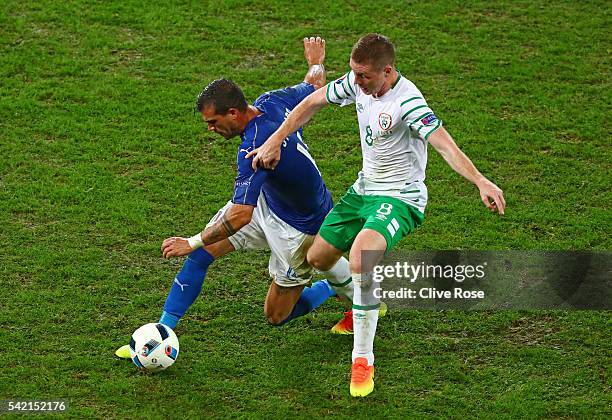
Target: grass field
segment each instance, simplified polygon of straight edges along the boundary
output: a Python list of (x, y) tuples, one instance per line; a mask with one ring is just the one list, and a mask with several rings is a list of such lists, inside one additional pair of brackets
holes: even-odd
[[(482, 249), (610, 250), (611, 241), (610, 4), (603, 1), (571, 1), (292, 2), (220, 1), (212, 2), (3, 1), (0, 6), (0, 164), (0, 399), (64, 399), (70, 404), (66, 414), (74, 418), (281, 417), (398, 418), (444, 417), (611, 418), (612, 341), (610, 312), (468, 312), (394, 311), (380, 322), (376, 344), (377, 390), (366, 400), (350, 399), (348, 389), (351, 338), (327, 333), (343, 306), (335, 302), (282, 328), (268, 327), (262, 309), (267, 286), (265, 252), (234, 254), (211, 267), (202, 295), (178, 329), (182, 352), (175, 366), (159, 375), (145, 375), (112, 354), (140, 324), (157, 320), (180, 260), (163, 260), (158, 249), (164, 237), (194, 235), (231, 196), (237, 143), (207, 133), (192, 109), (195, 96), (209, 80), (225, 75), (240, 84), (251, 102), (262, 92), (301, 81), (306, 69), (300, 42), (306, 34), (326, 37), (328, 78), (347, 72), (350, 47), (362, 35), (373, 30), (388, 35), (397, 45), (399, 71), (418, 85), (453, 137), (484, 174), (504, 189), (508, 204), (505, 218), (487, 213), (475, 188), (452, 171), (435, 152), (431, 152), (428, 176), (430, 200), (423, 228), (400, 243), (400, 249)], [(362, 163), (354, 108), (326, 108), (305, 131), (305, 138), (336, 200), (352, 182)]]

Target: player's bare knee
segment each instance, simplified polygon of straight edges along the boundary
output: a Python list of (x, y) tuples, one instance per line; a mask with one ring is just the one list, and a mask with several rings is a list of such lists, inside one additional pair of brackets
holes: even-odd
[(274, 312), (268, 312), (264, 311), (266, 317), (269, 324), (273, 326), (278, 326), (283, 325), (284, 322), (287, 317), (287, 315)]
[(320, 252), (315, 251), (311, 252), (312, 248), (307, 252), (307, 260), (309, 265), (316, 269), (320, 271), (326, 271), (330, 270), (333, 266), (335, 262), (329, 259), (324, 257)]

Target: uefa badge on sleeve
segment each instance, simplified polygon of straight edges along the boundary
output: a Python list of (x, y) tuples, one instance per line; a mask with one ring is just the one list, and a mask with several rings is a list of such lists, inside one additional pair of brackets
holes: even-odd
[(433, 123), (437, 120), (437, 118), (433, 113), (431, 114), (430, 114), (421, 119), (421, 123), (426, 126), (427, 125), (429, 125)]

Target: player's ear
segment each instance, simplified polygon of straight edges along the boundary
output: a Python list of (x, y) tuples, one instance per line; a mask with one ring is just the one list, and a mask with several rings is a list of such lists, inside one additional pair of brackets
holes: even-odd
[(240, 111), (236, 108), (229, 108), (227, 112), (227, 115), (233, 118), (235, 118), (239, 115)]

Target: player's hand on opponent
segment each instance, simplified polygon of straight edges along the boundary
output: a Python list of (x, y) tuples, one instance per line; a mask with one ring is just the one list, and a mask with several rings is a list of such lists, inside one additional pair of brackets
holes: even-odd
[(275, 143), (275, 136), (273, 133), (259, 148), (255, 148), (245, 156), (245, 160), (253, 156), (252, 167), (256, 171), (258, 166), (267, 169), (274, 169), (280, 160), (282, 140), (278, 146)]
[[(257, 166), (267, 169), (275, 169), (281, 157), (281, 146), (284, 139), (275, 134), (268, 138), (264, 144), (257, 148), (246, 154), (245, 159), (253, 158), (252, 163), (253, 170), (257, 170)], [(307, 37), (303, 39), (304, 47), (304, 54), (309, 66), (322, 66), (325, 58), (325, 40), (320, 37)], [(304, 80), (316, 86), (325, 84), (325, 72), (323, 67), (318, 67), (319, 74), (311, 74), (312, 67)]]
[(187, 238), (179, 237), (172, 237), (164, 240), (161, 247), (162, 254), (164, 258), (177, 257), (186, 255), (192, 252), (193, 250), (189, 243)]
[(481, 198), (486, 207), (490, 209), (493, 213), (497, 211), (500, 215), (504, 214), (506, 203), (503, 194), (503, 192), (497, 185), (486, 179), (477, 185), (479, 189)]
[(320, 37), (306, 37), (303, 39), (304, 47), (304, 55), (309, 66), (316, 65), (320, 65), (324, 63), (325, 55), (325, 40)]

